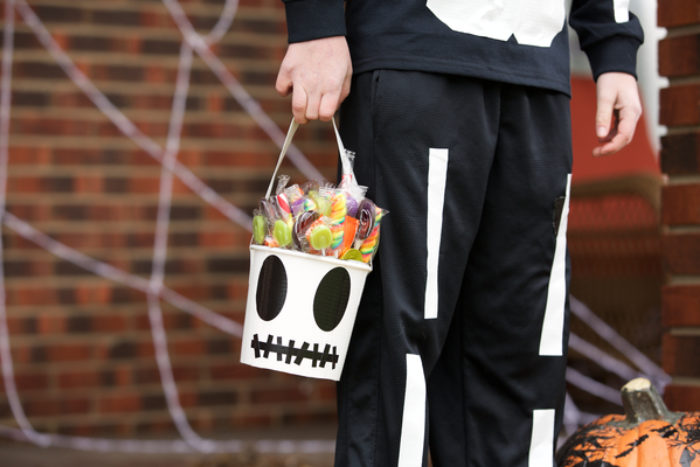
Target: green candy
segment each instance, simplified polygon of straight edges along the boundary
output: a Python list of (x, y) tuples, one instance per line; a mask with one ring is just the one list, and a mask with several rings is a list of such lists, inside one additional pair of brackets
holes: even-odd
[(285, 247), (291, 243), (292, 241), (291, 229), (287, 223), (282, 220), (277, 219), (275, 222), (273, 229), (273, 235), (275, 239), (278, 243), (280, 247)]
[(331, 246), (332, 240), (332, 232), (328, 226), (323, 225), (318, 227), (317, 227), (311, 232), (310, 237), (310, 243), (312, 248), (316, 250), (323, 250)]
[(267, 222), (266, 218), (262, 215), (255, 215), (253, 218), (253, 235), (254, 243), (259, 244), (257, 245), (263, 244), (265, 236), (267, 232)]
[(330, 216), (331, 210), (331, 201), (326, 198), (320, 196), (316, 199), (317, 209), (318, 211), (321, 215), (326, 216)]
[(341, 259), (344, 260), (350, 260), (363, 261), (363, 257), (360, 251), (356, 249), (349, 249), (342, 255)]

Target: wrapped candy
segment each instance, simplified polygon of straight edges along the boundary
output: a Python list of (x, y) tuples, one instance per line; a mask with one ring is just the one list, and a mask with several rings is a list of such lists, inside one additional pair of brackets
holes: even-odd
[(305, 195), (303, 190), (297, 183), (291, 186), (286, 188), (284, 192), (291, 206), (292, 215), (296, 217), (302, 212), (304, 211), (304, 203)]
[(281, 219), (277, 219), (274, 223), (273, 228), (273, 237), (280, 247), (291, 247), (292, 241), (292, 231), (290, 226), (286, 221)]
[(368, 236), (362, 243), (359, 248), (359, 251), (362, 257), (362, 262), (369, 263), (373, 257), (376, 251), (379, 241), (380, 225), (375, 225), (371, 232)]
[(332, 198), (330, 212), (330, 226), (333, 238), (331, 246), (332, 250), (337, 250), (342, 245), (344, 236), (344, 225), (346, 218), (347, 211), (346, 198), (345, 194), (342, 192), (337, 192)]
[(252, 225), (253, 234), (252, 243), (269, 247), (292, 249), (311, 254), (336, 257), (341, 259), (371, 262), (379, 243), (381, 218), (388, 212), (378, 207), (370, 200), (365, 198), (366, 188), (357, 184), (352, 176), (344, 175), (340, 185), (336, 187), (326, 183), (307, 182), (301, 186), (297, 184), (289, 185), (290, 177), (283, 175), (279, 177), (275, 193), (262, 200), (254, 211)]
[(329, 218), (324, 216), (313, 222), (306, 232), (305, 237), (311, 248), (311, 252), (319, 252), (325, 257), (327, 251), (331, 246), (333, 239)]
[(293, 230), (293, 240), (297, 250), (307, 252), (309, 249), (309, 243), (306, 238), (306, 233), (311, 225), (321, 216), (315, 211), (304, 211), (296, 218)]
[(355, 243), (356, 248), (361, 252), (363, 262), (369, 263), (375, 254), (378, 247), (381, 221), (386, 211), (378, 207), (368, 199), (364, 199), (361, 203), (358, 214), (360, 218), (356, 242)]
[(360, 244), (369, 236), (375, 224), (376, 212), (376, 207), (374, 203), (368, 199), (364, 199), (359, 205), (357, 214), (359, 225), (358, 224), (357, 238)]
[(262, 213), (259, 209), (254, 210), (253, 223), (253, 239), (254, 243), (260, 245), (264, 243), (265, 239), (269, 232), (269, 225), (268, 220)]

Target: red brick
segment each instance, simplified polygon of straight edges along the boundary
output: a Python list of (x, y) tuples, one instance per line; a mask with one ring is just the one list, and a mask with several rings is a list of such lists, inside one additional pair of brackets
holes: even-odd
[(139, 393), (130, 393), (122, 392), (119, 394), (101, 397), (98, 403), (97, 408), (100, 413), (120, 413), (137, 412), (142, 409), (141, 396)]
[[(61, 333), (66, 330), (66, 320), (65, 316), (52, 314), (40, 314), (37, 318), (37, 329), (40, 334), (46, 334)], [(81, 351), (69, 347), (63, 350), (57, 350), (56, 352), (61, 355), (66, 354), (75, 355)]]
[(700, 123), (700, 85), (696, 84), (684, 84), (662, 89), (660, 95), (660, 123), (667, 126), (682, 125), (694, 125)]
[(97, 371), (62, 371), (56, 375), (58, 386), (61, 389), (90, 388), (96, 387), (100, 385), (100, 377)]
[(663, 325), (667, 327), (679, 327), (684, 326), (689, 327), (696, 326), (700, 326), (700, 285), (676, 285), (672, 286), (665, 286), (662, 290), (662, 309)]
[(693, 411), (697, 412), (700, 407), (700, 385), (671, 384), (665, 388), (664, 395), (664, 400), (670, 410), (677, 411)]
[(43, 395), (39, 397), (26, 400), (29, 398), (24, 398), (23, 403), (23, 407), (27, 415), (31, 417), (41, 417), (74, 414), (85, 414), (91, 411), (92, 404), (89, 399), (85, 397), (77, 398), (70, 398), (66, 397), (62, 398), (48, 397)]
[(298, 403), (309, 399), (309, 395), (297, 386), (281, 386), (283, 387), (260, 388), (253, 390), (250, 396), (251, 402), (255, 404), (268, 404), (296, 402)]
[(685, 225), (700, 224), (700, 184), (686, 184), (684, 185), (672, 185), (664, 187), (662, 194), (663, 198), (662, 213), (662, 223), (666, 225)]
[(700, 22), (700, 7), (696, 0), (665, 0), (658, 3), (658, 22), (659, 26), (670, 27), (688, 25), (695, 23)]
[(268, 413), (261, 414), (234, 414), (231, 419), (232, 425), (236, 426), (249, 428), (262, 427), (268, 427), (273, 424), (274, 420), (272, 415)]
[[(89, 436), (129, 436), (134, 433), (176, 433), (164, 403), (143, 293), (101, 278), (52, 255), (6, 228), (4, 235), (7, 304), (11, 315), (12, 351), (22, 395), (40, 430)], [(25, 25), (16, 30), (11, 121), (8, 210), (53, 238), (77, 250), (147, 279), (150, 275), (161, 166), (122, 133), (65, 74)], [(137, 2), (125, 9), (47, 0), (37, 4), (39, 15), (74, 62), (131, 122), (163, 148), (169, 124), (181, 37), (168, 12), (159, 1)], [(192, 425), (207, 430), (279, 425), (284, 421), (311, 423), (333, 417), (333, 383), (305, 381), (302, 387), (270, 372), (238, 364), (240, 341), (164, 303), (164, 316), (175, 377)], [(178, 160), (221, 195), (246, 211), (251, 211), (266, 188), (278, 150), (201, 60), (195, 58)], [(165, 283), (189, 298), (232, 320), (242, 323), (246, 297), (249, 233), (234, 224), (178, 180), (174, 181)], [(284, 131), (289, 121), (289, 100), (277, 97), (273, 89), (277, 68), (286, 48), (283, 4), (277, 0), (240, 0), (239, 14), (225, 40), (213, 48), (228, 68)], [(311, 124), (294, 142), (329, 179), (335, 176), (336, 150), (328, 124)], [(182, 1), (197, 29), (203, 33), (219, 19), (219, 2)], [(257, 397), (274, 400), (275, 412), (262, 402), (251, 404), (244, 397), (253, 385), (270, 391)], [(304, 181), (288, 162), (283, 170)], [(0, 399), (0, 417), (10, 415)]]
[(693, 75), (700, 72), (700, 35), (688, 35), (668, 38), (659, 42), (659, 73), (661, 76), (674, 77)]
[(670, 274), (678, 274), (687, 275), (700, 274), (700, 233), (668, 233), (663, 235), (662, 242), (662, 252), (665, 270)]
[(700, 173), (700, 133), (696, 132), (694, 133), (688, 133), (672, 135), (668, 135), (662, 138), (661, 161), (661, 167), (663, 172), (669, 175), (678, 175), (695, 174)]
[(674, 376), (693, 377), (700, 377), (700, 365), (698, 365), (698, 355), (700, 355), (700, 335), (673, 335), (667, 334), (663, 336), (662, 349), (662, 358), (664, 370), (668, 373)]
[(49, 375), (45, 372), (15, 372), (14, 379), (17, 390), (21, 392), (28, 391), (39, 390), (46, 391), (49, 386)]

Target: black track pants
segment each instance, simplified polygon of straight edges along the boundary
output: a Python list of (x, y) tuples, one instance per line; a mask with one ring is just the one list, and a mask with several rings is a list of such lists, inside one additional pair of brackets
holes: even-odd
[(563, 410), (565, 361), (568, 330), (567, 307), (568, 269), (565, 238), (571, 166), (569, 98), (559, 93), (456, 76), (404, 71), (380, 70), (355, 76), (352, 93), (341, 109), (340, 128), (346, 146), (357, 153), (355, 172), (360, 183), (370, 187), (369, 196), (390, 212), (382, 222), (381, 243), (374, 270), (368, 279), (338, 391), (339, 415), (336, 466), (402, 467), (427, 465), (428, 445), (435, 467), (550, 467)]

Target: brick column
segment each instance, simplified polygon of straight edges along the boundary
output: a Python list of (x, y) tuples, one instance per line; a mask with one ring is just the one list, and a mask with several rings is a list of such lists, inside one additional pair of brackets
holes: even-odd
[(668, 127), (668, 134), (662, 138), (661, 161), (662, 171), (668, 175), (668, 184), (663, 188), (662, 207), (663, 243), (662, 256), (666, 274), (666, 281), (662, 295), (662, 311), (664, 328), (663, 349), (663, 367), (673, 376), (673, 381), (666, 391), (665, 398), (670, 408), (677, 410), (697, 410), (700, 406), (700, 134), (700, 6), (696, 0), (667, 0), (658, 4), (658, 25), (668, 29), (668, 35), (659, 45), (659, 74), (669, 78), (670, 86), (661, 91), (660, 123)]

